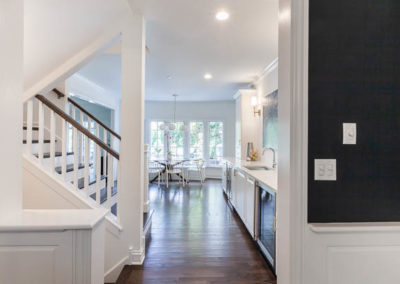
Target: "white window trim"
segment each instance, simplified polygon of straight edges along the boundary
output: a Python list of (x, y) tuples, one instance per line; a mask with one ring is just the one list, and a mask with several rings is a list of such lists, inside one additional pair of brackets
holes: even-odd
[[(226, 119), (217, 118), (205, 119), (181, 119), (177, 118), (176, 121), (183, 122), (186, 127), (187, 131), (185, 131), (184, 142), (184, 158), (189, 160), (190, 152), (190, 122), (203, 122), (204, 131), (203, 154), (203, 158), (207, 165), (210, 160), (209, 153), (209, 122), (223, 122), (223, 151), (222, 155), (224, 156), (226, 151), (226, 134), (227, 136), (226, 129)], [(151, 121), (158, 121), (171, 122), (171, 119), (159, 118), (147, 118), (145, 121), (145, 131), (147, 131), (145, 138), (150, 148), (151, 136)], [(164, 139), (164, 153), (165, 159), (167, 158), (166, 139)], [(148, 152), (151, 153), (151, 151)]]

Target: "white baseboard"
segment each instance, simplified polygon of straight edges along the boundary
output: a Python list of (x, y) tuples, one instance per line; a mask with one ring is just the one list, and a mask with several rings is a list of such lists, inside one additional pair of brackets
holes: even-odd
[(121, 273), (124, 266), (128, 264), (129, 258), (129, 256), (127, 256), (122, 259), (114, 266), (106, 272), (105, 273), (104, 278), (104, 282), (107, 283), (115, 283)]
[(145, 249), (143, 245), (143, 248), (139, 250), (134, 250), (132, 247), (129, 251), (129, 264), (132, 265), (142, 265), (144, 261), (145, 257)]

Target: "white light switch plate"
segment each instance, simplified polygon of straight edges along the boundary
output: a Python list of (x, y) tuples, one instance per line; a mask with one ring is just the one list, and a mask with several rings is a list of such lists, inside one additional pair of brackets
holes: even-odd
[(356, 144), (356, 135), (357, 137), (356, 123), (343, 123), (343, 144)]
[(315, 171), (315, 175), (314, 179), (317, 180), (331, 181), (335, 181), (337, 179), (336, 174), (336, 159), (315, 159), (315, 166), (314, 164)]

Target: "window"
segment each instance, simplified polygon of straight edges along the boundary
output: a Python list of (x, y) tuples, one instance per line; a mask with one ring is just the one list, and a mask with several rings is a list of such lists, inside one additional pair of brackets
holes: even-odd
[(222, 158), (223, 156), (223, 122), (209, 122), (209, 159), (215, 159)]
[(170, 151), (173, 159), (183, 159), (184, 157), (184, 153), (185, 135), (184, 131), (181, 131), (182, 126), (183, 128), (184, 123), (182, 122), (176, 122), (175, 125), (176, 125), (175, 130), (169, 131), (170, 141)]
[[(167, 123), (163, 120), (152, 120), (149, 124), (149, 137), (149, 160), (159, 160), (166, 159), (169, 152), (172, 159), (202, 159), (207, 160), (208, 164), (217, 165), (219, 164), (219, 158), (222, 158), (224, 153), (224, 125), (222, 121), (213, 121), (209, 122), (204, 120), (194, 121), (176, 121), (174, 130), (161, 130), (160, 126)], [(185, 132), (181, 130), (186, 129)]]
[(153, 160), (160, 159), (164, 159), (164, 131), (160, 130), (160, 126), (165, 122), (162, 121), (152, 121), (150, 124), (150, 159)]
[(190, 153), (189, 158), (192, 159), (203, 159), (203, 155), (204, 135), (204, 126), (203, 122), (190, 122), (189, 126), (190, 132), (190, 145), (189, 149)]

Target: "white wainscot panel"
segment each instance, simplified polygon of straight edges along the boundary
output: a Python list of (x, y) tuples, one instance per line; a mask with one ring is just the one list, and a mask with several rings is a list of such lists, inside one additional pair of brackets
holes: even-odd
[(65, 283), (73, 283), (72, 264), (73, 264), (72, 247), (72, 231), (65, 231), (63, 232), (53, 232), (45, 234), (41, 233), (5, 233), (0, 236), (0, 283), (38, 283), (42, 284)]
[(375, 284), (379, 283), (386, 284), (400, 284), (400, 246), (333, 246), (327, 248), (328, 274), (329, 284), (354, 284), (358, 283), (369, 284)]

